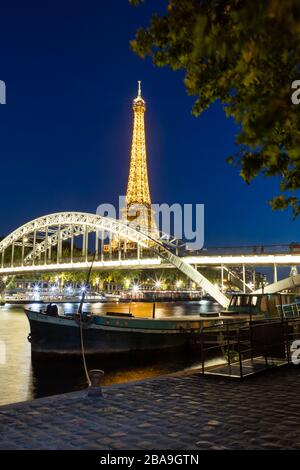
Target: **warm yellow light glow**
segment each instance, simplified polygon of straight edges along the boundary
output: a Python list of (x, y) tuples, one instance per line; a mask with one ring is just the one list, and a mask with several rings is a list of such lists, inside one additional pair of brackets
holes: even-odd
[(143, 226), (152, 231), (153, 235), (158, 233), (155, 222), (153, 212), (151, 209), (151, 201), (148, 177), (145, 133), (144, 116), (146, 109), (146, 104), (141, 94), (141, 83), (139, 80), (138, 85), (138, 95), (133, 101), (134, 120), (129, 175), (126, 197), (126, 209), (125, 218), (130, 221), (135, 220), (138, 216), (138, 225)]
[(126, 278), (124, 282), (125, 287), (127, 290), (130, 286), (130, 279)]

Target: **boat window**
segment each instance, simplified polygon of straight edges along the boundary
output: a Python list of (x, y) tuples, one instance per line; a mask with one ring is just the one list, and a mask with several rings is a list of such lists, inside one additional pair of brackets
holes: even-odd
[(248, 305), (249, 300), (249, 296), (242, 295), (240, 296), (234, 296), (231, 303), (231, 306), (235, 306), (240, 307), (240, 306), (244, 307)]
[(253, 306), (257, 306), (258, 298), (257, 296), (251, 296), (250, 299), (250, 304)]

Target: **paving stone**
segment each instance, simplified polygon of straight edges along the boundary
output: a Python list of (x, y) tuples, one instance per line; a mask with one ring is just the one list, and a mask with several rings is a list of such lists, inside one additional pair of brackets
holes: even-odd
[(298, 405), (298, 391), (300, 387), (300, 373), (295, 367), (286, 367), (265, 375), (255, 376), (242, 382), (215, 379), (201, 376), (196, 373), (189, 375), (168, 376), (140, 382), (104, 387), (105, 399), (88, 399), (85, 392), (75, 392), (7, 406), (0, 408), (0, 449), (141, 449), (145, 450), (186, 449), (300, 449), (300, 430), (297, 425), (300, 418), (300, 409)]

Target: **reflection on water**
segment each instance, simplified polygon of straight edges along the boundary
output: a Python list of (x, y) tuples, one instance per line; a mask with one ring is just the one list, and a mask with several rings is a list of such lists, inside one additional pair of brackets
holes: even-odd
[[(60, 393), (77, 390), (87, 387), (81, 361), (77, 359), (53, 361), (32, 361), (30, 343), (26, 340), (29, 333), (29, 324), (21, 306), (5, 306), (0, 308), (0, 405)], [(199, 356), (180, 353), (176, 355), (163, 352), (141, 357), (135, 356), (119, 359), (110, 359), (88, 358), (88, 369), (99, 368), (106, 372), (102, 384), (107, 385), (141, 379), (192, 368), (199, 366), (200, 362)], [(218, 310), (218, 306), (213, 304), (201, 304), (197, 302), (172, 302), (156, 304), (156, 317), (191, 315), (198, 315), (203, 312)], [(122, 303), (86, 304), (84, 310), (99, 314), (109, 311), (131, 312), (134, 316), (152, 317), (152, 303)], [(69, 313), (76, 311), (79, 305), (69, 304), (59, 305), (60, 311), (64, 310)], [(41, 309), (41, 305), (31, 305), (32, 308)]]
[(16, 308), (5, 306), (0, 308), (0, 338), (1, 348), (0, 371), (0, 404), (25, 400), (33, 396), (32, 385), (31, 351), (29, 342), (26, 340), (29, 333), (29, 324), (27, 319), (23, 312), (22, 308)]
[[(157, 318), (169, 316), (196, 315), (210, 311), (218, 311), (219, 307), (218, 304), (208, 303), (201, 303), (198, 301), (191, 301), (187, 302), (157, 302), (156, 304), (155, 313)], [(136, 302), (118, 303), (109, 302), (105, 303), (86, 304), (84, 308), (85, 311), (91, 311), (96, 314), (103, 314), (107, 312), (131, 312), (134, 316), (147, 317), (152, 317), (153, 304), (145, 302)], [(78, 308), (77, 304), (66, 303), (59, 306), (59, 309), (62, 313), (64, 311), (68, 313), (74, 312)]]

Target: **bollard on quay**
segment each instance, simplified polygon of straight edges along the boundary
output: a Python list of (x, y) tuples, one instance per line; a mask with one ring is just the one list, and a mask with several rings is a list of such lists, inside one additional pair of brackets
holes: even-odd
[(101, 380), (104, 374), (104, 371), (98, 369), (94, 369), (88, 372), (90, 377), (91, 383), (88, 388), (88, 396), (94, 397), (98, 397), (103, 396), (101, 386)]

